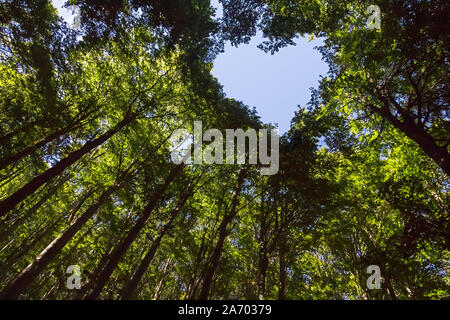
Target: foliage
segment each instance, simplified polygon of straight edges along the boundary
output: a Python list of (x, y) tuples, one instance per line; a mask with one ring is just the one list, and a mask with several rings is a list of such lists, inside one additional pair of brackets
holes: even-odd
[[(12, 299), (440, 299), (449, 297), (450, 200), (449, 195), (448, 34), (438, 20), (449, 15), (446, 1), (379, 1), (383, 13), (381, 30), (366, 30), (368, 1), (260, 1), (222, 0), (225, 15), (218, 20), (208, 0), (188, 1), (67, 1), (81, 7), (81, 29), (73, 30), (59, 17), (50, 1), (1, 1), (0, 7), (0, 298)], [(261, 122), (256, 111), (225, 95), (211, 72), (211, 62), (227, 40), (236, 45), (248, 41), (260, 28), (268, 39), (260, 47), (273, 53), (293, 42), (294, 37), (308, 35), (326, 38), (320, 49), (331, 70), (314, 91), (308, 106), (298, 109), (288, 132), (280, 138), (280, 171), (274, 176), (260, 176), (260, 165), (173, 164), (170, 160), (171, 133), (178, 128), (191, 128), (195, 120), (202, 120), (204, 127), (227, 129), (271, 128)], [(367, 266), (378, 265), (383, 276), (381, 290), (367, 289)], [(81, 266), (81, 290), (66, 289), (67, 266)]]

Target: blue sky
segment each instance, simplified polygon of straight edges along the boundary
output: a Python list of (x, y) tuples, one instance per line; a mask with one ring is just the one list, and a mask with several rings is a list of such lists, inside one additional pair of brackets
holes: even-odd
[[(314, 47), (321, 45), (322, 41), (318, 39), (309, 42), (303, 38), (297, 39), (296, 46), (287, 47), (272, 55), (257, 48), (257, 45), (264, 41), (261, 34), (257, 34), (249, 43), (234, 48), (228, 43), (225, 48), (225, 52), (219, 55), (214, 62), (213, 74), (224, 87), (225, 93), (231, 98), (242, 101), (248, 106), (256, 108), (264, 123), (277, 123), (281, 134), (287, 131), (298, 105), (304, 107), (311, 98), (310, 88), (318, 86), (321, 75), (325, 76), (328, 71), (327, 64), (321, 60), (321, 54)], [(212, 5), (217, 8), (217, 16), (221, 16), (221, 6), (217, 0), (212, 0)]]
[(321, 54), (313, 48), (322, 43), (318, 40), (309, 42), (305, 39), (297, 39), (297, 46), (287, 47), (272, 55), (257, 48), (257, 45), (263, 41), (262, 37), (258, 35), (248, 45), (241, 45), (237, 48), (228, 44), (224, 52), (217, 57), (214, 63), (213, 73), (224, 87), (225, 93), (230, 97), (241, 101), (251, 107), (255, 107), (260, 115), (263, 122), (268, 123), (278, 123), (280, 134), (289, 130), (290, 122), (298, 105), (304, 107), (310, 99), (310, 88), (319, 86), (320, 75), (325, 76), (328, 70), (326, 63), (321, 60)]
[[(321, 75), (325, 76), (328, 70), (326, 63), (321, 60), (321, 54), (314, 47), (320, 45), (321, 41), (316, 39), (310, 42), (302, 38), (296, 41), (297, 45), (284, 48), (274, 55), (264, 52), (256, 47), (264, 40), (259, 33), (249, 44), (244, 44), (233, 48), (229, 43), (225, 47), (225, 52), (219, 55), (214, 62), (213, 74), (223, 86), (228, 97), (241, 101), (247, 105), (256, 108), (264, 123), (277, 123), (281, 134), (289, 130), (290, 122), (298, 105), (304, 107), (310, 99), (310, 88), (318, 86)], [(70, 12), (61, 8), (65, 0), (53, 0), (61, 15), (72, 23)], [(222, 14), (217, 0), (213, 0), (212, 4), (218, 9), (217, 14)]]

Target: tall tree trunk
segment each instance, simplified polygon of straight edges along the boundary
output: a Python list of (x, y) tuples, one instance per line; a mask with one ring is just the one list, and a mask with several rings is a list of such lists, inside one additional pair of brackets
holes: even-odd
[(202, 287), (198, 299), (202, 300), (206, 300), (208, 297), (214, 275), (220, 261), (226, 237), (228, 236), (229, 232), (227, 229), (228, 225), (233, 219), (237, 213), (236, 210), (245, 174), (245, 169), (241, 169), (235, 189), (230, 208), (223, 218), (221, 223), (219, 227), (219, 231), (218, 240), (212, 255), (211, 262), (207, 267), (202, 283)]
[(164, 280), (168, 272), (168, 270), (167, 270), (169, 266), (172, 261), (172, 258), (168, 258), (165, 263), (161, 274), (160, 280), (155, 290), (155, 295), (154, 293), (153, 299), (156, 300), (158, 299), (164, 286), (166, 282)]
[(260, 253), (259, 257), (259, 261), (258, 288), (258, 299), (260, 300), (264, 300), (266, 291), (266, 277), (268, 265), (268, 259), (267, 254), (263, 253), (265, 254)]
[(4, 143), (6, 141), (11, 139), (20, 133), (26, 133), (27, 131), (35, 126), (44, 122), (44, 119), (40, 119), (33, 121), (26, 124), (21, 127), (14, 130), (0, 137), (0, 145)]
[(387, 290), (392, 300), (397, 300), (397, 297), (391, 283), (390, 277), (388, 274), (385, 278), (386, 280), (386, 284)]
[[(167, 232), (171, 227), (173, 222), (184, 205), (188, 199), (190, 195), (191, 190), (187, 190), (184, 194), (182, 194), (177, 204), (171, 213), (168, 221), (160, 231), (158, 236), (153, 243), (148, 252), (142, 260), (138, 269), (132, 278), (124, 287), (122, 293), (122, 299), (126, 300), (132, 298), (136, 289), (144, 274), (147, 270), (163, 238)], [(187, 188), (190, 189), (190, 187)]]
[(168, 187), (172, 182), (182, 171), (184, 167), (183, 165), (178, 165), (170, 173), (164, 184), (160, 185), (150, 199), (147, 205), (137, 220), (137, 222), (129, 232), (125, 238), (113, 251), (110, 259), (100, 274), (96, 279), (93, 289), (87, 294), (86, 299), (91, 300), (97, 299), (108, 280), (127, 250), (137, 237), (159, 201), (162, 197)]
[[(193, 266), (198, 266), (201, 262), (207, 251), (207, 246), (206, 241), (208, 230), (209, 229), (205, 228), (202, 238), (202, 240), (198, 250), (196, 258), (193, 264)], [(186, 299), (191, 299), (195, 297), (197, 286), (198, 288), (197, 274), (196, 270), (194, 270), (186, 290)]]
[[(8, 269), (18, 261), (21, 257), (25, 255), (42, 239), (47, 235), (54, 231), (60, 223), (64, 220), (65, 215), (72, 216), (76, 214), (85, 202), (93, 193), (92, 191), (85, 193), (79, 200), (77, 200), (74, 205), (73, 203), (70, 208), (48, 227), (45, 227), (41, 230), (37, 232), (28, 239), (24, 240), (21, 244), (10, 257), (9, 266), (7, 262), (6, 262), (5, 266), (2, 266), (2, 270)], [(31, 242), (28, 241), (32, 238)]]
[[(67, 176), (53, 186), (50, 187), (47, 193), (45, 193), (39, 201), (35, 204), (24, 214), (16, 219), (10, 227), (0, 233), (0, 243), (6, 239), (22, 224), (30, 217), (39, 210), (40, 207), (56, 193), (54, 192), (65, 183), (71, 176)], [(6, 222), (1, 222), (4, 223)]]
[(95, 213), (102, 204), (106, 202), (113, 193), (118, 190), (129, 175), (129, 171), (119, 177), (115, 184), (111, 186), (102, 193), (96, 202), (89, 207), (63, 234), (54, 240), (37, 256), (35, 260), (31, 263), (9, 284), (0, 292), (0, 299), (17, 299), (21, 291), (28, 287), (32, 282), (64, 247), (73, 237)]
[(267, 224), (264, 205), (264, 195), (261, 199), (260, 224), (260, 229), (258, 237), (259, 250), (258, 255), (258, 281), (257, 279), (258, 287), (258, 299), (263, 300), (265, 296), (266, 286), (266, 275), (268, 266), (267, 247)]
[(0, 270), (0, 275), (4, 275), (8, 273), (11, 269), (18, 261), (21, 258), (25, 255), (40, 241), (47, 235), (55, 230), (57, 226), (62, 220), (60, 217), (56, 222), (52, 223), (49, 227), (45, 228), (45, 227), (39, 232), (34, 233), (29, 237), (23, 241), (18, 247), (14, 248), (14, 252), (13, 252), (6, 258), (1, 266)]
[(224, 245), (225, 240), (229, 233), (227, 229), (228, 224), (232, 221), (233, 216), (230, 214), (226, 214), (219, 227), (219, 233), (218, 240), (214, 249), (210, 264), (207, 268), (202, 283), (202, 287), (198, 299), (202, 300), (206, 300), (208, 298), (210, 289), (215, 272), (219, 264)]
[(285, 294), (286, 274), (286, 259), (285, 255), (286, 251), (285, 242), (285, 237), (281, 235), (280, 239), (279, 250), (279, 277), (278, 296), (278, 300), (285, 300)]
[(9, 197), (1, 202), (0, 203), (0, 217), (1, 217), (14, 208), (19, 203), (35, 192), (38, 188), (63, 172), (67, 168), (77, 161), (83, 156), (102, 144), (124, 127), (130, 123), (135, 119), (135, 115), (133, 116), (127, 116), (112, 129), (109, 130), (99, 137), (91, 141), (87, 142), (84, 146), (77, 150), (72, 152), (65, 158), (61, 160), (51, 168), (37, 176)]
[(110, 242), (107, 247), (98, 264), (92, 273), (88, 273), (87, 276), (88, 276), (86, 281), (82, 284), (81, 289), (77, 290), (77, 292), (74, 298), (74, 300), (81, 300), (92, 288), (95, 282), (95, 276), (101, 272), (102, 268), (103, 265), (107, 263), (107, 262), (110, 258), (111, 254), (111, 249), (113, 248), (114, 244), (113, 242)]
[(27, 147), (16, 153), (5, 158), (0, 160), (0, 171), (6, 168), (10, 165), (14, 163), (31, 154), (38, 149), (44, 146), (53, 140), (69, 133), (76, 129), (79, 125), (89, 114), (86, 114), (75, 122), (51, 134), (40, 141), (31, 146)]

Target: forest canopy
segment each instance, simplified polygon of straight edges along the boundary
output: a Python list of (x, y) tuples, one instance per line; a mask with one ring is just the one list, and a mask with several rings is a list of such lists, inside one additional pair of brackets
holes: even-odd
[[(376, 1), (381, 13), (381, 28), (368, 28), (373, 1), (220, 0), (224, 14), (219, 18), (209, 0), (69, 0), (64, 5), (78, 7), (79, 25), (74, 27), (64, 20), (50, 0), (0, 0), (0, 299), (240, 299), (244, 300), (301, 299), (450, 299), (450, 119), (449, 92), (450, 2), (443, 0)], [(283, 47), (295, 45), (295, 37), (324, 38), (323, 45), (318, 48), (330, 71), (311, 92), (310, 103), (297, 109), (289, 130), (279, 138), (279, 171), (272, 175), (261, 175), (262, 163), (173, 163), (171, 134), (179, 128), (193, 130), (194, 121), (202, 121), (204, 128), (255, 130), (274, 130), (273, 125), (262, 122), (256, 110), (228, 96), (212, 73), (212, 63), (228, 42), (236, 46), (248, 42), (260, 30), (265, 37), (259, 49), (275, 55)], [(380, 280), (368, 281), (374, 266), (379, 270)], [(75, 282), (68, 281), (74, 269), (79, 276)]]

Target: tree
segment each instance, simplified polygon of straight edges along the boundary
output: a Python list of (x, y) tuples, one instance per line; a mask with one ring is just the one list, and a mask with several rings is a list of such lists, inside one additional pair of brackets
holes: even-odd
[[(223, 0), (224, 18), (216, 18), (209, 1), (78, 1), (82, 20), (78, 30), (69, 28), (48, 0), (1, 2), (0, 7), (0, 293), (1, 299), (428, 299), (441, 299), (449, 296), (449, 206), (447, 164), (448, 149), (447, 74), (444, 63), (448, 60), (446, 29), (432, 20), (445, 17), (448, 5), (441, 1), (381, 2), (383, 28), (379, 31), (365, 29), (367, 2)], [(229, 129), (274, 129), (261, 122), (256, 110), (227, 96), (211, 73), (213, 59), (226, 40), (235, 45), (248, 41), (260, 28), (268, 38), (260, 47), (274, 53), (299, 35), (326, 37), (321, 51), (331, 67), (329, 74), (312, 93), (310, 103), (295, 112), (289, 131), (280, 138), (278, 175), (261, 176), (262, 164), (211, 164), (189, 162), (177, 165), (171, 161), (172, 133), (179, 128), (193, 129), (194, 121), (201, 120), (204, 128)], [(68, 265), (81, 267), (81, 290), (66, 289)], [(370, 290), (367, 285), (367, 267), (378, 266), (382, 275), (381, 290)]]

